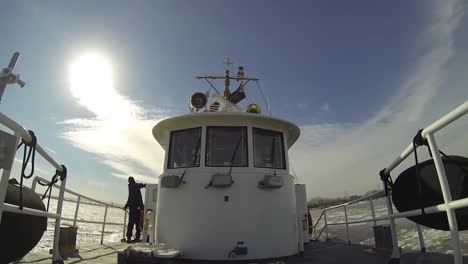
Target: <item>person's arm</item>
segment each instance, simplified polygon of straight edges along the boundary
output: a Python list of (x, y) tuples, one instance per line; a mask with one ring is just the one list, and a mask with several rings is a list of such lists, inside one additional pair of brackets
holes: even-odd
[(138, 186), (140, 189), (143, 188), (147, 187), (146, 186), (146, 184), (139, 183)]

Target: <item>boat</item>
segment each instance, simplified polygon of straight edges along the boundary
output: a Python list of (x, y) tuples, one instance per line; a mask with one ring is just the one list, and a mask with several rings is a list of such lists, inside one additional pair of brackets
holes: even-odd
[[(303, 223), (307, 218), (306, 197), (304, 185), (296, 184), (289, 170), (289, 162), (288, 151), (299, 138), (300, 130), (294, 123), (262, 114), (258, 104), (248, 104), (245, 111), (235, 104), (247, 96), (248, 83), (258, 79), (244, 76), (243, 67), (238, 68), (237, 75), (231, 76), (228, 62), (224, 76), (200, 76), (196, 78), (210, 83), (216, 80), (223, 80), (225, 85), (222, 95), (215, 87), (211, 102), (205, 95), (211, 92), (197, 92), (191, 96), (191, 113), (166, 119), (158, 123), (153, 129), (153, 135), (165, 151), (164, 171), (159, 180), (156, 228), (156, 241), (180, 251), (180, 255), (185, 259), (226, 261), (235, 260), (270, 259), (299, 254), (304, 234)], [(240, 86), (231, 93), (230, 82), (234, 82)], [(219, 105), (219, 109), (213, 112), (213, 105)]]
[[(156, 124), (150, 132), (165, 151), (164, 169), (156, 184), (148, 184), (146, 188), (143, 231), (143, 241), (134, 244), (118, 243), (107, 245), (103, 242), (106, 225), (121, 225), (125, 236), (125, 215), (122, 223), (110, 223), (107, 219), (108, 208), (121, 208), (121, 205), (96, 200), (66, 188), (67, 168), (55, 160), (40, 143), (34, 133), (0, 112), (0, 122), (14, 133), (0, 133), (3, 158), (0, 188), (0, 217), (7, 213), (54, 219), (52, 257), (25, 252), (23, 256), (15, 256), (14, 263), (64, 263), (75, 262), (132, 264), (137, 263), (225, 263), (381, 263), (467, 263), (467, 257), (462, 254), (455, 210), (468, 207), (468, 198), (453, 200), (448, 193), (449, 186), (434, 134), (468, 113), (468, 101), (417, 133), (428, 142), (440, 182), (443, 203), (401, 212), (393, 212), (390, 173), (420, 147), (412, 143), (393, 161), (383, 169), (378, 177), (383, 181), (383, 190), (347, 203), (323, 209), (319, 217), (313, 221), (309, 216), (306, 197), (306, 186), (300, 183), (291, 171), (288, 151), (297, 141), (300, 135), (300, 128), (292, 122), (272, 117), (268, 101), (264, 99), (266, 114), (257, 102), (243, 103), (249, 92), (247, 84), (259, 82), (257, 78), (247, 77), (242, 66), (237, 67), (237, 74), (231, 74), (232, 61), (226, 59), (224, 75), (203, 75), (195, 78), (208, 83), (208, 91), (196, 91), (189, 99), (189, 112), (184, 115), (171, 117)], [(60, 189), (57, 197), (48, 197), (58, 201), (55, 214), (41, 207), (29, 208), (27, 204), (4, 199), (9, 185), (10, 173), (14, 155), (20, 140), (26, 150), (35, 151), (57, 170), (51, 180), (35, 177), (28, 195), (35, 196), (37, 184)], [(452, 254), (427, 253), (420, 225), (416, 225), (421, 247), (420, 252), (401, 252), (398, 242), (395, 219), (417, 216), (423, 214), (445, 213), (453, 247)], [(78, 254), (75, 248), (76, 228), (81, 223), (102, 224), (101, 245), (83, 245)], [(353, 244), (348, 233), (353, 224), (371, 223), (375, 236), (375, 247)], [(80, 203), (100, 206), (105, 210), (103, 222), (84, 220), (78, 217)], [(349, 220), (349, 206), (366, 201), (370, 203), (369, 218), (357, 220)], [(18, 56), (16, 54), (0, 79), (3, 91), (7, 84), (19, 83), (19, 75), (11, 75)], [(347, 237), (345, 241), (332, 239), (328, 227), (345, 225)], [(74, 219), (62, 216), (63, 202), (72, 202), (77, 204)], [(377, 199), (385, 199), (388, 214), (376, 217), (373, 203)], [(326, 212), (343, 208), (344, 222), (330, 222)], [(71, 240), (60, 225), (63, 220), (73, 222)], [(214, 85), (216, 80), (224, 82), (224, 89), (221, 93)], [(0, 218), (2, 228), (13, 224)], [(65, 198), (64, 193), (75, 195), (77, 199)], [(231, 93), (231, 82), (238, 86)], [(377, 225), (384, 220), (389, 225)]]

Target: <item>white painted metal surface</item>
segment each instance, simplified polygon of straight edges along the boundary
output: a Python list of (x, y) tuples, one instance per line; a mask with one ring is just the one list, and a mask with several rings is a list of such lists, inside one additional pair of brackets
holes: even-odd
[(298, 230), (298, 242), (303, 251), (303, 244), (309, 242), (308, 223), (307, 214), (308, 210), (307, 206), (306, 185), (304, 184), (295, 184), (296, 207), (297, 216)]
[[(163, 121), (154, 127), (153, 134), (164, 149), (168, 150), (170, 131), (202, 126), (200, 167), (188, 168), (184, 178), (185, 183), (176, 188), (159, 188), (157, 206), (157, 243), (165, 243), (168, 247), (180, 250), (184, 259), (227, 260), (229, 253), (242, 241), (248, 248), (248, 255), (237, 255), (235, 260), (273, 258), (298, 254), (296, 211), (294, 181), (289, 172), (286, 150), (286, 169), (276, 169), (276, 174), (284, 178), (283, 187), (276, 189), (259, 189), (258, 184), (266, 174), (274, 174), (274, 169), (253, 167), (252, 127), (256, 127), (284, 132), (284, 149), (287, 150), (297, 139), (299, 135), (298, 127), (289, 122), (254, 114), (242, 113), (198, 113), (191, 115), (171, 118)], [(248, 128), (248, 151), (249, 167), (234, 167), (232, 171), (233, 185), (227, 188), (204, 188), (215, 173), (228, 173), (230, 167), (205, 167), (206, 126), (243, 126)], [(185, 169), (165, 169), (163, 175), (181, 175)], [(166, 152), (165, 165), (168, 158)]]
[[(8, 209), (11, 212), (21, 214), (30, 214), (34, 213), (36, 215), (55, 218), (55, 223), (53, 247), (53, 261), (58, 261), (62, 259), (59, 253), (58, 243), (61, 219), (62, 206), (64, 197), (64, 191), (66, 183), (66, 178), (61, 181), (58, 203), (55, 216), (46, 212), (40, 212), (36, 210), (29, 210), (25, 208), (27, 212), (24, 210), (17, 210), (12, 206), (8, 206), (8, 204), (4, 203), (6, 192), (11, 171), (9, 170), (3, 170), (2, 174), (2, 178), (0, 182), (0, 199), (1, 203), (0, 210), (0, 223), (4, 208)], [(0, 123), (14, 131), (14, 135), (18, 138), (17, 143), (22, 139), (29, 143), (32, 139), (32, 138), (28, 131), (19, 124), (2, 113), (0, 113)], [(57, 162), (43, 149), (38, 142), (36, 145), (36, 151), (50, 164), (55, 167), (57, 171), (63, 172), (63, 167)]]
[(145, 192), (145, 221), (142, 236), (144, 242), (148, 241), (151, 245), (155, 243), (155, 237), (156, 213), (157, 199), (158, 191), (158, 184), (147, 184)]

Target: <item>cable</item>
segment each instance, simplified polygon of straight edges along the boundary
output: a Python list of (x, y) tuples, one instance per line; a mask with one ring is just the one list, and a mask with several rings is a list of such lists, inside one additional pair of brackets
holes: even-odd
[(263, 99), (264, 100), (270, 115), (271, 117), (271, 108), (269, 103), (266, 98), (260, 85), (259, 84), (258, 80), (255, 81), (259, 89), (261, 95)]
[(293, 174), (294, 180), (295, 178), (296, 183), (299, 183), (299, 180), (296, 173), (291, 160), (289, 160), (290, 170)]
[(65, 166), (64, 165), (60, 165), (62, 166), (62, 171), (56, 170), (55, 174), (53, 175), (51, 180), (49, 183), (45, 183), (40, 180), (38, 182), (39, 185), (44, 186), (48, 186), (41, 199), (44, 200), (45, 197), (48, 196), (47, 207), (47, 211), (49, 211), (49, 207), (52, 189), (53, 185), (59, 181), (57, 180), (63, 181), (67, 176), (67, 170)]
[[(35, 154), (37, 142), (37, 138), (32, 130), (28, 130), (28, 134), (29, 133), (31, 137), (31, 142), (26, 142), (22, 137), (21, 143), (18, 145), (17, 150), (23, 145), (24, 145), (23, 158), (20, 178), (19, 191), (19, 209), (22, 210), (23, 208), (23, 195), (22, 191), (23, 185), (23, 180), (24, 178), (28, 179), (32, 177), (34, 173), (35, 163)], [(25, 174), (26, 168), (30, 161), (31, 163), (31, 169), (29, 173), (27, 175)]]
[(422, 137), (422, 133), (423, 129), (420, 129), (417, 133), (415, 137), (413, 139), (413, 149), (415, 161), (415, 165), (417, 181), (418, 189), (418, 196), (422, 215), (425, 215), (424, 205), (423, 203), (423, 199), (424, 193), (423, 195), (422, 181), (422, 177), (420, 171), (417, 149), (418, 146), (426, 145), (427, 146), (428, 145), (427, 140), (426, 140)]

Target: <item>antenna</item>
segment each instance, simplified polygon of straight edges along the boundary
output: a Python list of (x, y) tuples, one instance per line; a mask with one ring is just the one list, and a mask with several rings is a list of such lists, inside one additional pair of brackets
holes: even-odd
[(231, 62), (229, 58), (230, 57), (226, 57), (224, 61), (224, 64), (226, 64), (225, 79), (225, 83), (224, 98), (227, 99), (229, 98), (231, 94), (229, 88), (230, 85), (229, 66), (233, 64), (232, 60)]
[(19, 74), (13, 74), (13, 70), (19, 57), (19, 52), (15, 52), (12, 57), (7, 67), (3, 69), (0, 73), (0, 102), (3, 95), (5, 89), (8, 84), (13, 84), (17, 83), (21, 88), (25, 86), (25, 84), (20, 78)]
[(227, 57), (224, 59), (224, 63), (226, 66), (226, 70), (229, 71), (230, 69), (229, 70), (230, 64), (231, 66), (234, 62), (229, 59), (229, 57)]

